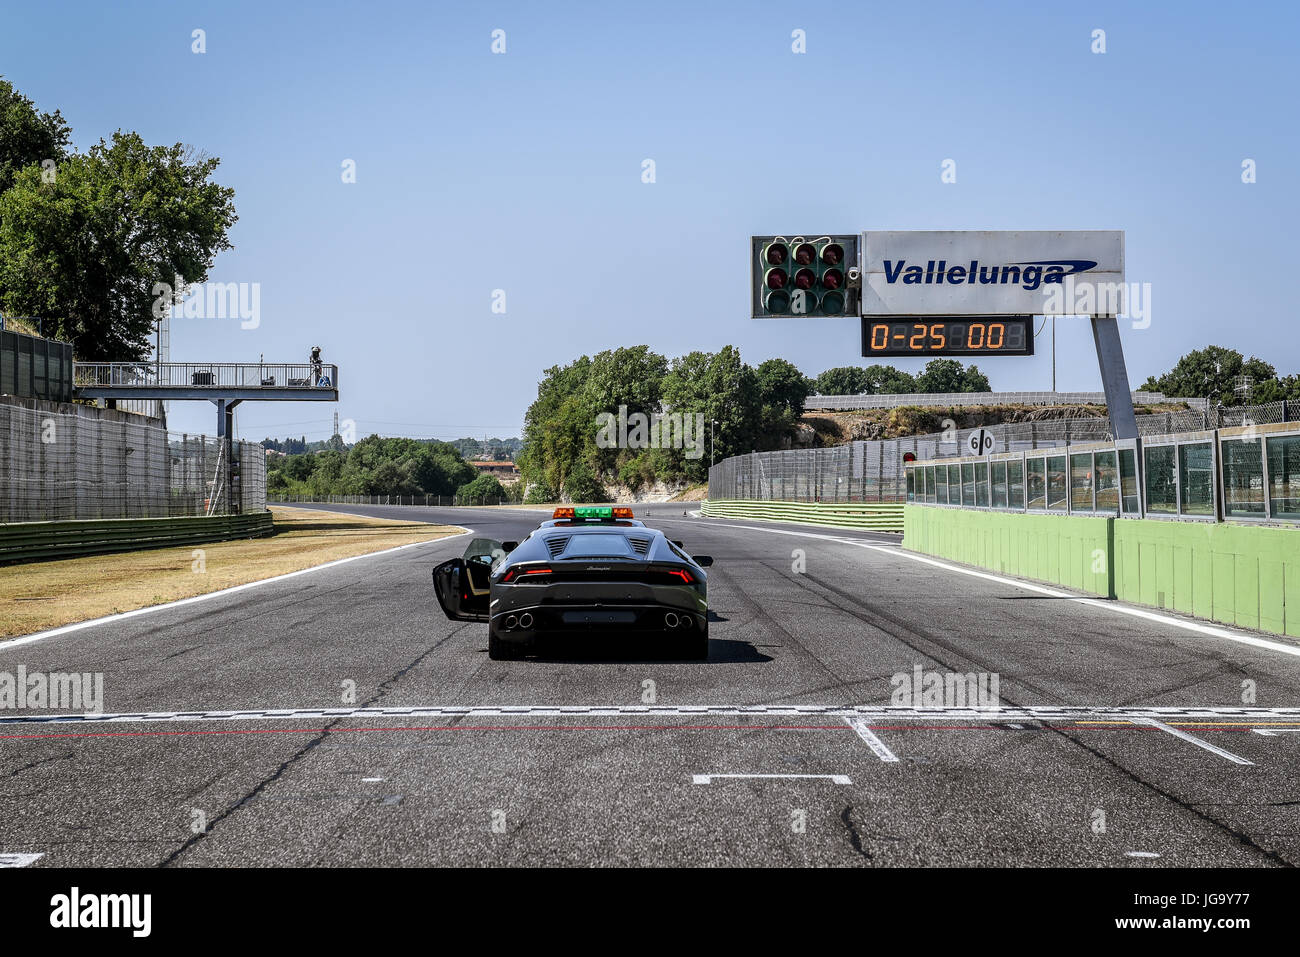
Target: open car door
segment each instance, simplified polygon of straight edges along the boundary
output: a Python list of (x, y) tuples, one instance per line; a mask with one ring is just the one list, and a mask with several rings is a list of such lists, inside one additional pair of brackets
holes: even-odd
[(501, 542), (488, 539), (474, 539), (461, 557), (449, 560), (435, 567), (432, 573), (435, 593), (444, 612), (449, 619), (463, 621), (489, 621), (490, 576), (494, 567), (505, 555)]

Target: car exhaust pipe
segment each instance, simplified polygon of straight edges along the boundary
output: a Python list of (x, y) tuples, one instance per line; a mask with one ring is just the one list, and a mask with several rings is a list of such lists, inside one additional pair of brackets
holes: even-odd
[(688, 616), (684, 615), (679, 618), (679, 625), (684, 629), (693, 627), (693, 620)]
[(533, 616), (529, 613), (524, 613), (519, 618), (519, 626), (524, 629), (528, 629), (532, 627), (533, 623)]
[(512, 630), (519, 624), (518, 620), (515, 615), (510, 615), (505, 620), (505, 628), (508, 630)]
[(679, 618), (674, 612), (668, 612), (665, 616), (665, 624), (670, 628), (674, 628), (678, 626)]

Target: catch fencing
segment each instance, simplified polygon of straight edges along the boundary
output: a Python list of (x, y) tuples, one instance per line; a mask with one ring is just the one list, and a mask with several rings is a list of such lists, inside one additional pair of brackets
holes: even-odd
[[(922, 407), (961, 407), (1020, 404), (1038, 406), (1081, 405), (1106, 405), (1105, 394), (1098, 392), (988, 392), (984, 393), (930, 393), (863, 395), (810, 395), (805, 401), (804, 408), (809, 411), (843, 411), (911, 406)], [(1170, 403), (1183, 403), (1195, 410), (1204, 411), (1210, 406), (1209, 400), (1201, 398), (1172, 398), (1158, 392), (1134, 391), (1131, 395), (1135, 405), (1150, 405)]]
[[(906, 499), (904, 456), (911, 453), (917, 461), (968, 454), (964, 440), (976, 429), (952, 429), (946, 432), (882, 440), (863, 440), (829, 448), (752, 453), (728, 458), (711, 467), (709, 474), (709, 500), (759, 500), (797, 502), (897, 502)], [(1300, 419), (1300, 402), (1281, 401), (1264, 405), (1228, 407), (1219, 406), (1137, 416), (1139, 435), (1162, 435), (1254, 424), (1263, 425)], [(1108, 441), (1113, 438), (1108, 418), (1043, 419), (983, 427), (994, 438), (993, 453), (1064, 446), (1073, 443)]]
[(232, 442), (230, 455), (236, 466), (231, 470), (220, 440), (211, 437), (168, 432), (157, 419), (91, 407), (6, 397), (0, 404), (0, 461), (3, 465), (0, 488), (0, 523), (97, 519), (125, 519), (238, 514), (265, 510), (266, 481), (264, 452), (258, 443)]

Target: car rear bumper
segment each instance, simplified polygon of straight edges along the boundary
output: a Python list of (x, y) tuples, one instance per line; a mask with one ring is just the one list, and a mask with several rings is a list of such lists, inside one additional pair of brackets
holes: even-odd
[(707, 619), (707, 605), (701, 597), (693, 593), (670, 601), (636, 602), (555, 602), (541, 601), (516, 604), (491, 614), (489, 627), (499, 640), (526, 642), (541, 636), (556, 635), (608, 634), (612, 636), (648, 636), (677, 635), (684, 637), (704, 630)]

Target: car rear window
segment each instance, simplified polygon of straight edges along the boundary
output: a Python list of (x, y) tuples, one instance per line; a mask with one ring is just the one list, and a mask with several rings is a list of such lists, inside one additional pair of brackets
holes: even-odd
[(619, 534), (599, 533), (573, 534), (563, 554), (563, 558), (587, 558), (632, 557), (634, 553), (625, 537)]

